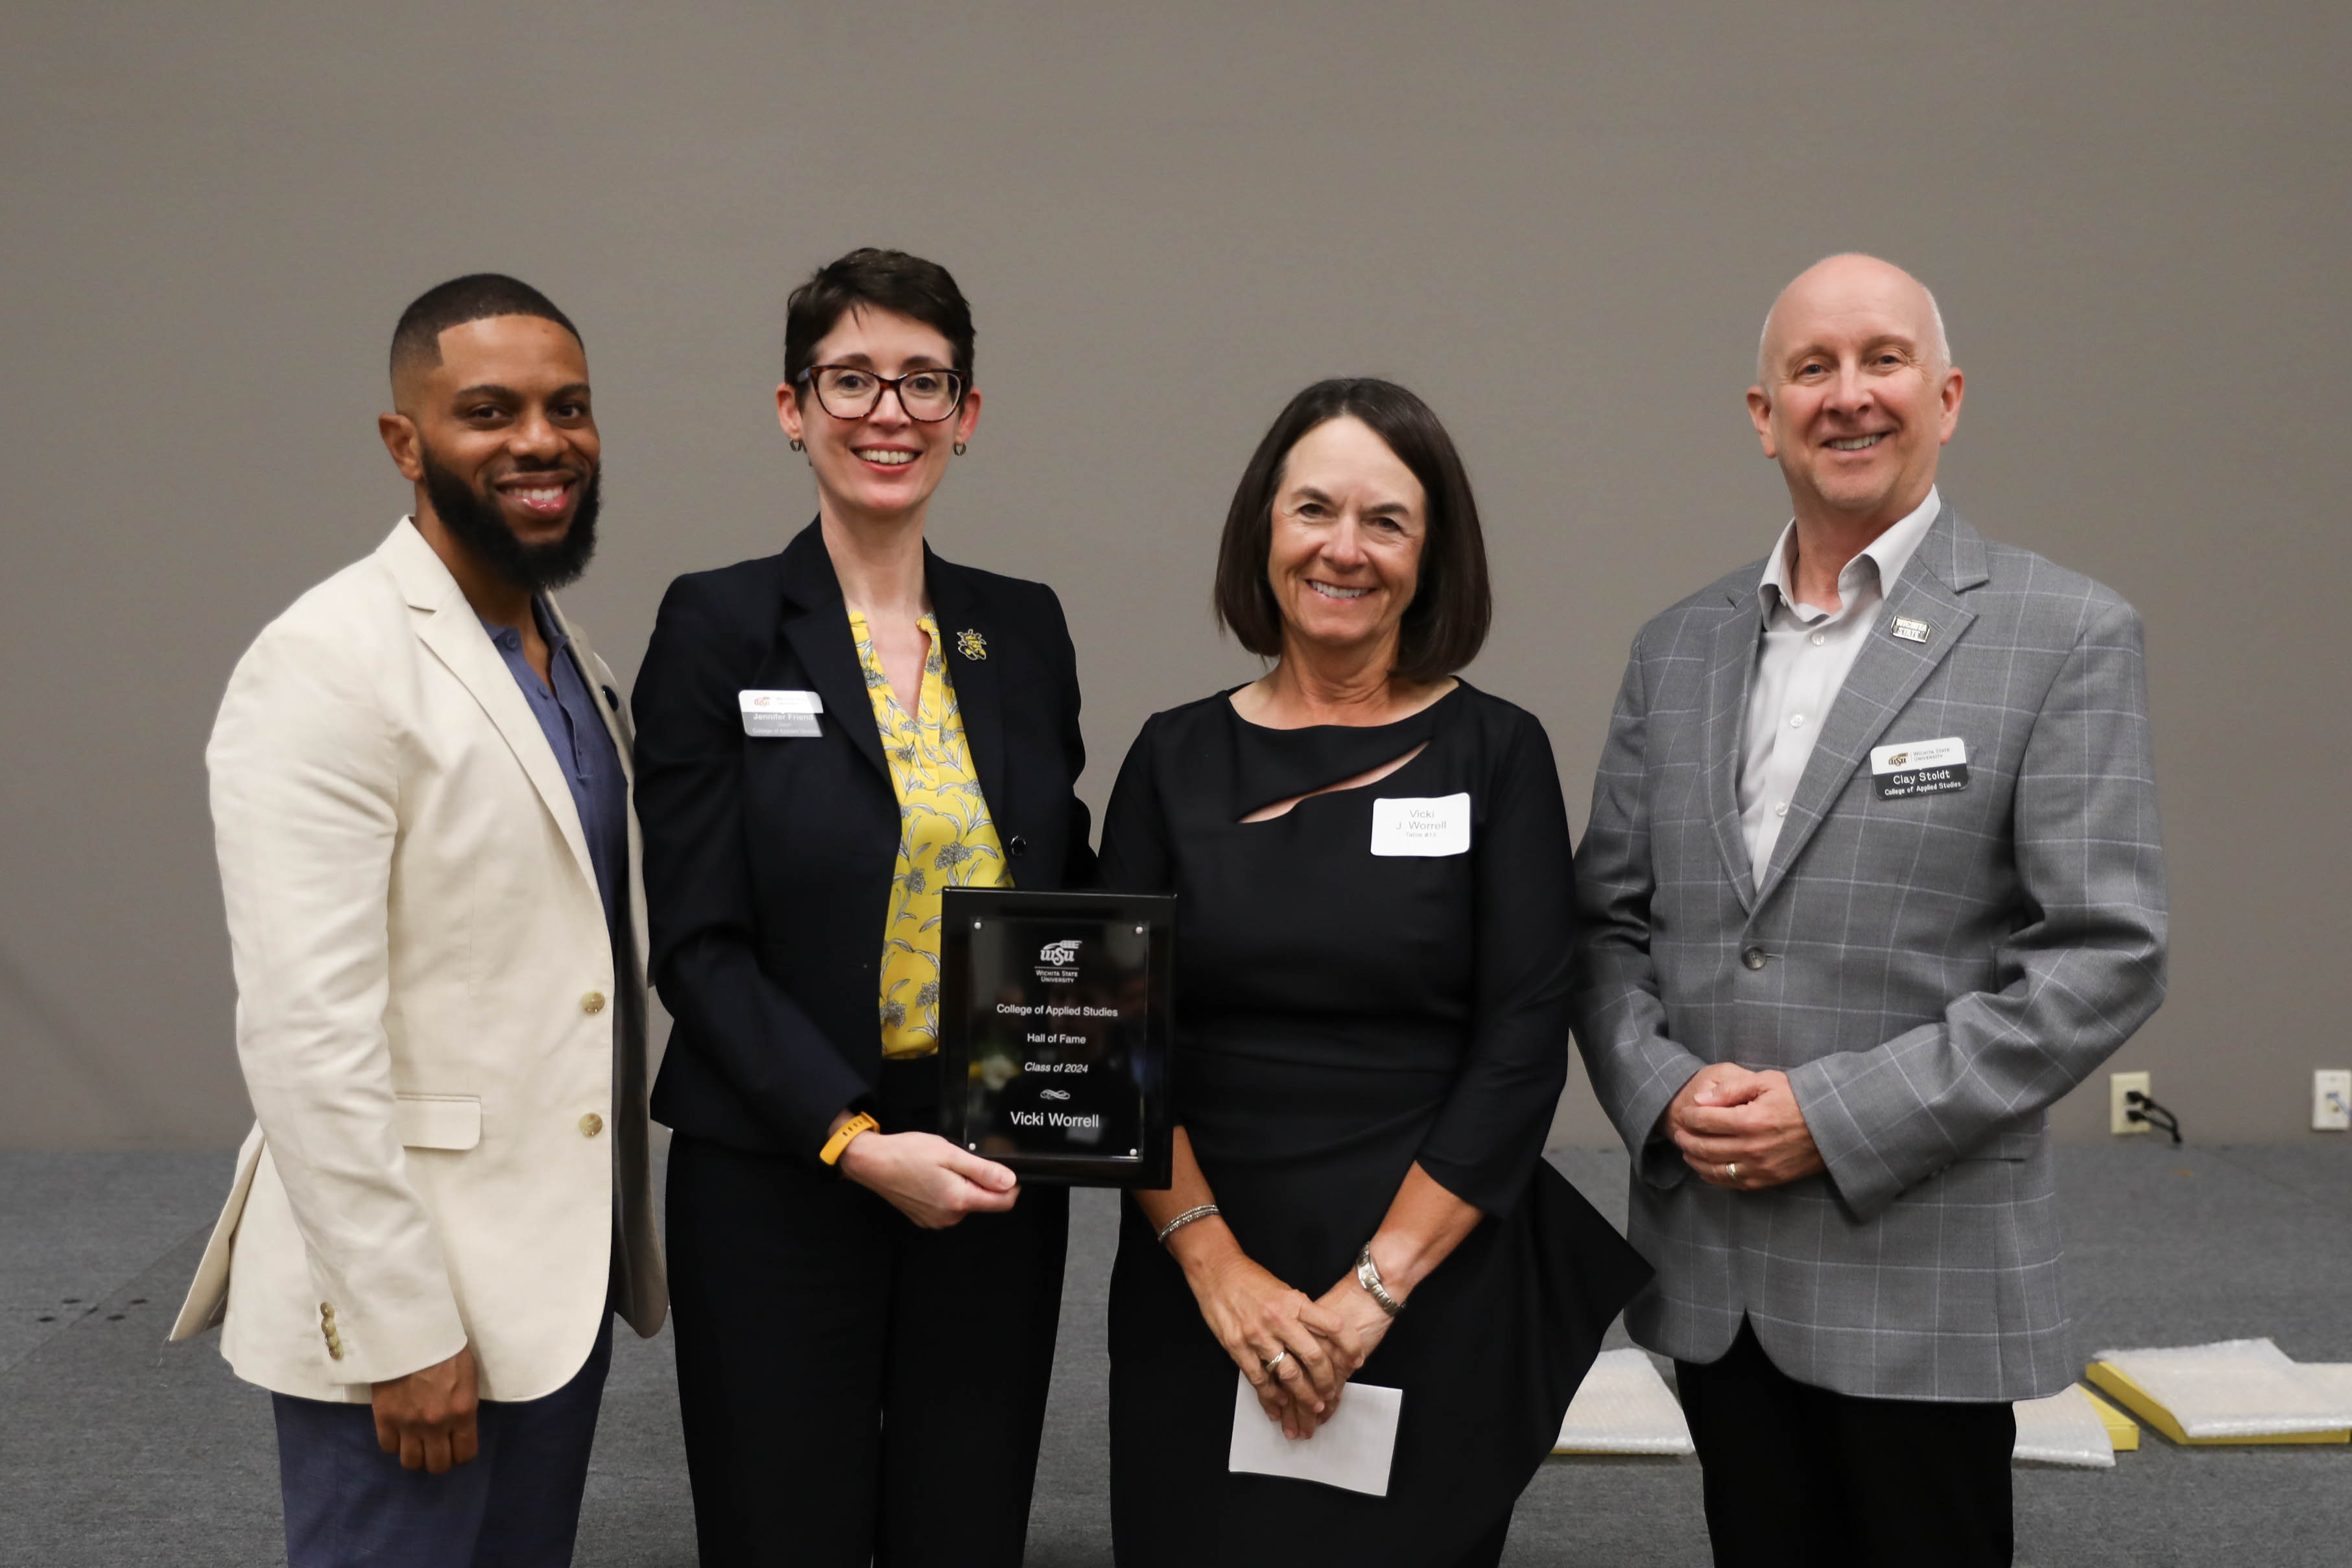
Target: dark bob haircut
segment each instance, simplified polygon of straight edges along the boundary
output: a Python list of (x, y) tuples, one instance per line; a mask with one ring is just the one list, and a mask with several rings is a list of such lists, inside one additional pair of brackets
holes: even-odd
[(1309, 431), (1335, 418), (1353, 416), (1376, 432), (1421, 483), (1426, 498), (1426, 531), (1415, 595), (1402, 621), (1394, 677), (1411, 682), (1433, 681), (1467, 666), (1481, 649), (1492, 622), (1492, 595), (1478, 513), (1465, 468), (1438, 417), (1417, 395), (1394, 383), (1370, 378), (1336, 378), (1311, 384), (1290, 401), (1261, 441), (1239, 482), (1224, 524), (1215, 576), (1214, 606), (1217, 618), (1246, 649), (1266, 658), (1282, 653), (1282, 616), (1269, 579), (1272, 509), (1292, 450)]
[(969, 305), (950, 274), (940, 265), (900, 251), (862, 247), (823, 267), (788, 297), (783, 369), (784, 382), (795, 386), (812, 363), (817, 345), (848, 312), (862, 307), (880, 309), (915, 321), (939, 331), (951, 345), (952, 366), (971, 384), (975, 336)]

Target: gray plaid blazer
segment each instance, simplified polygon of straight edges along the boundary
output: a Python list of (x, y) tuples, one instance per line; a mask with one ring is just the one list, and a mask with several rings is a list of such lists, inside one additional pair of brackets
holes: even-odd
[[(1885, 601), (1822, 731), (1759, 886), (1753, 880), (1738, 818), (1739, 733), (1760, 640), (1760, 559), (1669, 609), (1638, 633), (1613, 715), (1577, 866), (1583, 917), (1577, 1027), (1598, 1097), (1633, 1154), (1629, 1235), (1658, 1273), (1627, 1311), (1633, 1337), (1654, 1351), (1695, 1363), (1719, 1359), (1747, 1316), (1774, 1363), (1801, 1382), (1867, 1397), (2007, 1401), (2057, 1393), (2072, 1377), (2045, 1110), (2122, 1045), (2162, 1000), (2167, 916), (2139, 618), (2112, 590), (2025, 551), (1985, 541), (1947, 503)], [(1827, 1165), (1827, 1174), (1755, 1193), (1731, 1194), (1690, 1178), (1676, 1149), (1652, 1131), (1671, 1099), (1703, 1064), (1785, 1070)], [(1967, 742), (1968, 783), (1954, 793), (1882, 800), (1866, 763), (1872, 747), (1957, 736)], [(1927, 624), (1925, 644), (1892, 637), (1896, 616)]]

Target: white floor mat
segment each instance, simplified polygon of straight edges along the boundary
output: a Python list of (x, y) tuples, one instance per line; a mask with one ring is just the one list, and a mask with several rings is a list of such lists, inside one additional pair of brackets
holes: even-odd
[(2017, 1436), (2013, 1457), (2016, 1461), (2104, 1468), (2113, 1468), (2116, 1461), (2110, 1436), (2090, 1396), (2080, 1385), (2071, 1385), (2055, 1396), (2015, 1402)]
[(2172, 1415), (2189, 1438), (2223, 1438), (2273, 1436), (2352, 1427), (2352, 1389), (2336, 1390), (2328, 1377), (2311, 1377), (2265, 1337), (2184, 1347), (2101, 1351), (2096, 1359), (2110, 1363)]
[(1689, 1455), (1695, 1451), (1687, 1423), (1678, 1404), (1645, 1352), (1636, 1348), (1602, 1352), (1572, 1400), (1555, 1447), (1555, 1452), (1652, 1455)]

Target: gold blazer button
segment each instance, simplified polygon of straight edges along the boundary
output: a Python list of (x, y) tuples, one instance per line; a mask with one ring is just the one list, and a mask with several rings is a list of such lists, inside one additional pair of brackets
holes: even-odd
[(596, 991), (590, 991), (582, 996), (581, 1006), (583, 1013), (593, 1016), (601, 1013), (605, 1005), (605, 998), (603, 993)]
[(604, 1120), (600, 1114), (592, 1111), (584, 1114), (581, 1118), (578, 1125), (583, 1137), (593, 1138), (600, 1134), (604, 1127)]

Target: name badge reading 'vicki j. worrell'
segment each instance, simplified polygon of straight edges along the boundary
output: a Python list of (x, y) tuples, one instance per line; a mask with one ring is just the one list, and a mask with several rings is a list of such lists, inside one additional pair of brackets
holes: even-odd
[(807, 739), (821, 734), (818, 716), (823, 710), (820, 696), (812, 690), (740, 690), (739, 700), (745, 735), (761, 738), (788, 737)]
[(1375, 857), (1444, 857), (1465, 854), (1471, 847), (1471, 795), (1465, 792), (1442, 797), (1405, 797), (1376, 798), (1373, 805), (1370, 852)]
[(1950, 737), (1874, 748), (1869, 757), (1878, 797), (1885, 800), (1959, 791), (1968, 784), (1967, 746), (1962, 738)]

